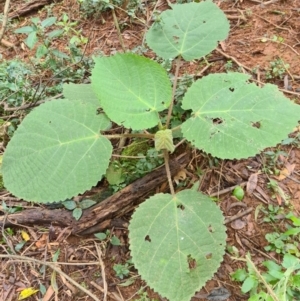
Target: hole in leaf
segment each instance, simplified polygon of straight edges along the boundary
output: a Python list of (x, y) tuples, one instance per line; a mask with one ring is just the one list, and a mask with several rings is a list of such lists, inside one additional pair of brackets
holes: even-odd
[(192, 270), (196, 268), (197, 267), (197, 263), (195, 259), (191, 257), (193, 256), (189, 255), (187, 257), (188, 266), (189, 264), (189, 269)]
[(214, 231), (213, 227), (210, 225), (208, 227), (208, 231), (211, 233), (215, 232)]
[(160, 103), (163, 105), (166, 103), (163, 101)]
[(178, 44), (179, 41), (179, 37), (177, 36), (173, 36), (173, 39), (176, 44)]
[(259, 129), (261, 127), (261, 123), (259, 122), (255, 122), (253, 123), (254, 122), (250, 123), (253, 125), (251, 126)]
[(97, 115), (103, 113), (104, 113), (103, 109), (101, 108), (97, 108), (96, 113)]
[(182, 204), (178, 204), (180, 205), (177, 205), (177, 209), (178, 208), (182, 210), (186, 209), (185, 208)]
[(234, 90), (234, 88), (230, 87), (229, 89), (232, 93)]
[(212, 120), (213, 124), (217, 125), (218, 124), (222, 124), (223, 122), (223, 120), (219, 118), (215, 118), (213, 119)]
[(148, 234), (145, 238), (145, 241), (151, 242), (150, 236)]
[(212, 257), (212, 253), (207, 253), (209, 254), (206, 254), (205, 258), (206, 256), (206, 259), (210, 260)]
[(203, 24), (207, 23), (205, 22), (207, 21), (203, 21)]

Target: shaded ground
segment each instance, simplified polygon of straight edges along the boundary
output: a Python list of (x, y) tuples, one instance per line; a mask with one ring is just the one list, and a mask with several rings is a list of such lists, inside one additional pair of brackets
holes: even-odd
[[(228, 245), (236, 247), (239, 256), (243, 256), (249, 251), (257, 266), (261, 269), (260, 263), (268, 258), (278, 259), (277, 254), (263, 251), (266, 245), (265, 234), (274, 231), (274, 226), (263, 222), (264, 214), (256, 209), (260, 206), (275, 205), (281, 204), (287, 211), (292, 210), (298, 217), (300, 209), (300, 152), (296, 145), (277, 146), (272, 152), (281, 150), (286, 153), (272, 160), (264, 153), (248, 160), (232, 161), (223, 161), (212, 167), (210, 158), (195, 152), (186, 172), (188, 176), (187, 185), (201, 178), (201, 191), (219, 198), (224, 215), (229, 218), (252, 207), (251, 213), (227, 223)], [(231, 27), (229, 38), (206, 59), (213, 64), (207, 69), (202, 60), (185, 63), (184, 72), (200, 77), (211, 72), (225, 72), (231, 70), (239, 70), (243, 72), (251, 72), (253, 79), (259, 83), (271, 82), (277, 85), (294, 101), (299, 102), (300, 76), (300, 8), (298, 0), (270, 1), (242, 0), (234, 1), (215, 1), (230, 19)], [(121, 241), (122, 246), (113, 246), (108, 242), (99, 243), (93, 236), (81, 238), (69, 236), (69, 229), (62, 229), (53, 226), (45, 227), (36, 227), (13, 228), (13, 234), (6, 233), (6, 242), (1, 245), (1, 254), (9, 254), (15, 245), (21, 241), (22, 229), (28, 233), (30, 238), (23, 249), (15, 254), (31, 258), (51, 262), (56, 250), (61, 249), (58, 261), (72, 264), (59, 264), (60, 269), (76, 281), (87, 288), (102, 300), (105, 287), (101, 275), (101, 269), (105, 269), (105, 276), (108, 286), (108, 300), (132, 300), (141, 298), (139, 291), (143, 288), (151, 299), (164, 300), (153, 293), (137, 275), (135, 270), (131, 268), (130, 277), (135, 280), (129, 287), (118, 286), (121, 281), (116, 275), (113, 269), (114, 264), (126, 262), (130, 257), (126, 227), (110, 229)], [(101, 52), (108, 55), (122, 50), (111, 12), (103, 14), (104, 23), (99, 19), (84, 19), (80, 13), (79, 6), (75, 0), (63, 0), (48, 7), (56, 17), (66, 12), (70, 19), (78, 21), (78, 28), (83, 30), (82, 34), (90, 39), (85, 50), (85, 56)], [(19, 263), (15, 260), (2, 259), (0, 273), (0, 300), (16, 300), (20, 288), (29, 287), (39, 288), (40, 282), (48, 288), (51, 281), (51, 270), (40, 273), (40, 266), (33, 262)], [(227, 288), (231, 293), (230, 301), (248, 300), (248, 297), (240, 292), (240, 284), (231, 280), (230, 275), (236, 269), (244, 266), (243, 262), (232, 259), (228, 251), (220, 268), (211, 281), (192, 299), (205, 301), (204, 294), (220, 286)], [(133, 23), (126, 13), (117, 10), (118, 23), (123, 25), (122, 36), (126, 49), (133, 49), (142, 44), (146, 26), (136, 19)], [(4, 38), (14, 44), (15, 48), (0, 47), (3, 58), (9, 60), (18, 57), (25, 62), (34, 54), (23, 46), (21, 36), (15, 34), (9, 26)], [(57, 273), (58, 300), (92, 300)], [(260, 171), (267, 168), (270, 172), (276, 169), (283, 171), (278, 181), (280, 187), (288, 197), (286, 202), (279, 194), (271, 190), (268, 186), (270, 176)], [(167, 9), (167, 4), (163, 1), (146, 3), (139, 17), (146, 24), (151, 24), (151, 16), (154, 9), (161, 10)], [(230, 194), (235, 185), (248, 185), (248, 194), (241, 204)], [(289, 64), (289, 68), (280, 67), (281, 79), (277, 71), (271, 71), (270, 62), (280, 61)], [(57, 40), (57, 48), (64, 50), (68, 38)], [(47, 14), (47, 7), (28, 16), (39, 15), (42, 20)], [(20, 18), (19, 27), (29, 25), (29, 17)], [(11, 11), (16, 10), (24, 1), (17, 1), (11, 4)], [(41, 82), (48, 80), (46, 72), (37, 76)], [(253, 193), (250, 186), (252, 180), (257, 180), (257, 187)], [(148, 49), (145, 54), (153, 58), (153, 53)], [(2, 196), (3, 200), (10, 195), (3, 191)], [(202, 170), (200, 178), (196, 173), (197, 168)], [(125, 223), (130, 220), (130, 216), (123, 216)], [(279, 218), (276, 228), (283, 225)], [(39, 300), (33, 296), (27, 300)], [(42, 300), (55, 300), (48, 297)], [(283, 80), (287, 74), (288, 82)], [(298, 134), (295, 128), (294, 137)], [(289, 171), (286, 177), (285, 169)]]

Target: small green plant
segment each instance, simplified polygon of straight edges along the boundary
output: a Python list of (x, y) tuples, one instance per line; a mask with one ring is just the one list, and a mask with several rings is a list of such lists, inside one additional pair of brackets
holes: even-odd
[(269, 79), (278, 78), (282, 79), (284, 75), (287, 71), (289, 69), (290, 65), (286, 63), (284, 63), (282, 59), (279, 58), (275, 60), (270, 62), (270, 66), (266, 73), (266, 79)]
[(17, 60), (13, 60), (9, 62), (4, 61), (0, 63), (0, 98), (4, 101), (10, 106), (20, 106), (24, 100), (32, 100), (36, 92), (36, 88), (32, 84), (31, 76), (33, 76), (33, 72), (31, 67)]
[(299, 238), (300, 228), (300, 219), (295, 216), (291, 213), (285, 215), (285, 220), (290, 222), (285, 224), (286, 231), (282, 233), (274, 232), (266, 234), (266, 240), (268, 241), (269, 245), (265, 247), (265, 251), (274, 251), (279, 254), (284, 254), (288, 253), (293, 255), (299, 258), (300, 256), (299, 246), (300, 242)]
[[(31, 59), (31, 64), (26, 65), (17, 61), (13, 61), (8, 63), (4, 62), (0, 64), (0, 97), (10, 106), (19, 106), (25, 102), (37, 101), (41, 98), (52, 96), (62, 92), (62, 86), (64, 82), (77, 82), (82, 80), (90, 70), (93, 64), (91, 59), (84, 57), (79, 47), (87, 42), (86, 38), (82, 36), (81, 30), (75, 30), (77, 22), (71, 22), (66, 14), (64, 14), (59, 22), (56, 17), (50, 17), (43, 20), (36, 18), (31, 19), (32, 24), (15, 30), (16, 33), (24, 34), (28, 37), (23, 42), (31, 49), (35, 49), (35, 55)], [(69, 44), (63, 52), (56, 48), (54, 41), (66, 36), (70, 39)], [(33, 74), (43, 74), (46, 71), (48, 77), (41, 79)], [(56, 29), (50, 30), (53, 26)]]
[(243, 283), (241, 289), (243, 293), (249, 293), (250, 297), (247, 301), (295, 301), (300, 299), (300, 260), (296, 257), (290, 254), (285, 254), (282, 261), (281, 265), (278, 264), (270, 260), (265, 261), (261, 264), (268, 270), (265, 273), (261, 274), (255, 266), (248, 254), (246, 257), (247, 269), (238, 269), (231, 275), (232, 279)]
[(146, 291), (140, 290), (138, 293), (139, 297), (138, 298), (134, 298), (133, 300), (138, 301), (158, 301), (157, 299), (153, 299), (149, 297)]
[[(61, 75), (60, 77), (67, 81), (68, 77), (66, 70), (60, 70), (65, 68), (67, 63), (75, 63), (82, 60), (82, 55), (77, 46), (82, 45), (87, 43), (87, 38), (81, 35), (81, 30), (76, 30), (75, 28), (78, 22), (71, 22), (67, 14), (64, 14), (59, 22), (56, 17), (50, 17), (43, 20), (36, 18), (31, 18), (32, 25), (19, 28), (15, 30), (15, 33), (28, 35), (24, 42), (30, 49), (36, 48), (35, 52), (35, 56), (32, 60), (36, 68), (49, 69)], [(54, 46), (54, 40), (64, 36), (70, 37), (69, 45), (66, 49), (66, 53), (59, 50)], [(50, 26), (55, 26), (56, 29), (49, 31)]]
[(116, 7), (114, 6), (123, 8), (121, 9), (127, 12), (129, 16), (135, 16), (135, 11), (136, 13), (137, 9), (142, 8), (142, 2), (139, 0), (131, 0), (127, 1), (121, 0), (111, 0), (113, 1), (107, 0), (77, 0), (80, 4), (80, 8), (84, 15), (87, 17), (94, 15), (100, 14), (110, 9), (114, 9)]
[(123, 279), (123, 278), (128, 276), (130, 272), (130, 267), (129, 263), (126, 262), (125, 264), (114, 264), (113, 269), (115, 272), (117, 277), (121, 279)]
[(285, 152), (280, 150), (281, 149), (278, 149), (274, 150), (270, 150), (263, 152), (263, 158), (264, 164), (262, 170), (265, 173), (278, 176), (280, 172), (280, 170), (283, 165), (284, 164), (279, 161), (279, 157), (285, 157), (285, 158), (289, 155)]
[(74, 200), (65, 200), (62, 204), (66, 209), (72, 211), (72, 213), (73, 217), (77, 220), (79, 220), (82, 215), (84, 209), (86, 209), (96, 204), (96, 202), (92, 200), (88, 199), (85, 199), (79, 202), (75, 202)]
[[(276, 145), (290, 133), (299, 120), (300, 107), (288, 100), (274, 85), (268, 84), (261, 88), (250, 82), (250, 76), (239, 73), (211, 74), (192, 83), (183, 97), (181, 108), (189, 114), (174, 129), (171, 124), (175, 101), (173, 93), (176, 89), (180, 68), (184, 61), (191, 61), (207, 56), (229, 33), (229, 23), (224, 13), (211, 0), (198, 3), (176, 4), (161, 14), (160, 26), (153, 25), (146, 34), (146, 43), (161, 59), (172, 59), (174, 64), (174, 79), (172, 84), (163, 66), (145, 57), (130, 53), (120, 53), (110, 57), (95, 57), (95, 65), (92, 71), (91, 84), (85, 85), (65, 84), (63, 89), (64, 99), (54, 100), (41, 105), (26, 116), (9, 143), (4, 154), (2, 168), (5, 187), (20, 198), (40, 203), (61, 201), (84, 192), (99, 181), (108, 168), (113, 150), (111, 139), (124, 138), (153, 140), (155, 148), (164, 158), (170, 193), (159, 193), (149, 198), (137, 208), (132, 217), (129, 228), (130, 247), (133, 263), (146, 283), (162, 296), (172, 301), (188, 301), (216, 272), (222, 260), (226, 245), (226, 231), (223, 214), (217, 204), (204, 194), (192, 189), (175, 192), (169, 169), (169, 154), (176, 151), (173, 133), (180, 127), (182, 137), (194, 147), (221, 159), (238, 159), (253, 156), (267, 147)], [(108, 134), (112, 122), (132, 130), (125, 134)]]
[(6, 203), (4, 202), (6, 201), (2, 201), (1, 205), (2, 207), (3, 212), (8, 213), (6, 214), (11, 214), (22, 211), (24, 209), (20, 206), (18, 206), (8, 207)]
[(267, 208), (259, 208), (261, 209), (259, 210), (263, 212), (265, 216), (263, 219), (263, 221), (269, 223), (273, 223), (277, 222), (281, 215), (284, 214), (284, 210), (283, 208), (279, 206), (275, 206), (271, 204), (269, 204)]
[(105, 241), (111, 243), (112, 245), (119, 246), (121, 245), (119, 238), (114, 235), (113, 236), (109, 230), (108, 230), (104, 233), (105, 232), (101, 232), (94, 234), (95, 237), (101, 241)]
[(227, 72), (228, 72), (232, 71), (233, 67), (233, 62), (230, 60), (228, 60), (224, 66), (226, 71)]
[[(64, 33), (64, 29), (58, 29), (48, 32), (47, 33), (47, 28), (51, 26), (57, 22), (57, 17), (51, 17), (41, 20), (37, 17), (31, 19), (32, 25), (19, 28), (15, 30), (15, 33), (24, 34), (28, 35), (24, 42), (32, 50), (39, 40), (41, 40), (44, 42), (38, 46), (36, 53), (37, 58), (40, 58), (46, 55), (49, 51), (49, 47), (53, 39), (59, 37)], [(59, 56), (65, 56), (59, 51), (54, 49), (52, 54)]]
[(290, 195), (287, 195), (279, 185), (277, 181), (273, 179), (269, 179), (269, 181), (267, 185), (267, 187), (271, 190), (272, 194), (272, 198), (277, 200), (280, 205), (284, 202), (284, 204), (288, 204), (289, 196)]
[(81, 45), (81, 44), (85, 45), (88, 41), (88, 39), (86, 37), (82, 36), (81, 31), (83, 30), (76, 30), (75, 27), (77, 26), (78, 22), (73, 22), (71, 21), (66, 13), (64, 13), (61, 19), (61, 21), (56, 22), (56, 25), (61, 27), (63, 31), (63, 35), (67, 36), (71, 36), (71, 38), (69, 42), (72, 45)]

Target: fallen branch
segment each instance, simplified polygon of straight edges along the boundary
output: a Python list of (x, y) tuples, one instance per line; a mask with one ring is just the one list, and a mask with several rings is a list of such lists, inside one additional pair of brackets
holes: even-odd
[(13, 19), (18, 17), (23, 16), (31, 12), (41, 8), (46, 5), (54, 1), (52, 0), (34, 0), (30, 2), (18, 7), (18, 9), (14, 11), (9, 14), (9, 17)]

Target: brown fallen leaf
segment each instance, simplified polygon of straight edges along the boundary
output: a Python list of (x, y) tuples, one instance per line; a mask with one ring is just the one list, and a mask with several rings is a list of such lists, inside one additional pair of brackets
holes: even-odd
[(292, 174), (296, 165), (295, 164), (291, 164), (287, 162), (286, 162), (285, 166), (280, 172), (279, 176), (276, 177), (277, 180), (281, 181), (285, 179)]
[(219, 43), (223, 51), (226, 52), (226, 45), (224, 41), (220, 41)]
[(186, 177), (186, 173), (184, 169), (180, 170), (174, 177), (174, 180), (177, 185), (180, 184), (178, 183), (185, 180), (187, 176)]
[(242, 229), (246, 226), (246, 222), (240, 219), (237, 219), (235, 220), (230, 224), (233, 229), (238, 230)]
[(250, 195), (253, 193), (257, 186), (258, 178), (258, 173), (255, 173), (251, 174), (247, 182), (246, 189), (247, 194)]
[(46, 301), (50, 300), (52, 296), (54, 293), (54, 291), (51, 285), (50, 285), (47, 290), (47, 291), (43, 297), (42, 301)]
[(37, 240), (35, 244), (38, 249), (45, 247), (47, 243), (48, 239), (48, 234), (46, 233), (44, 233), (38, 241)]

